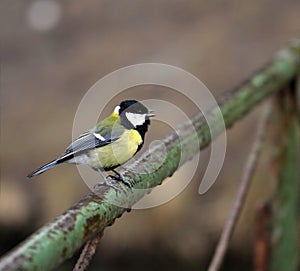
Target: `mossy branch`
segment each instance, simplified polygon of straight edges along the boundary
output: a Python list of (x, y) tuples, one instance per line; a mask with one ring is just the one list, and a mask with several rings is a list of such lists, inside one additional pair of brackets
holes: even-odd
[[(201, 150), (212, 141), (209, 128), (201, 113), (192, 118), (193, 128), (188, 124), (183, 124), (177, 132), (182, 133), (186, 139), (182, 142), (174, 132), (163, 139), (164, 147), (157, 146), (142, 155), (139, 161), (129, 166), (129, 170), (123, 170), (122, 174), (133, 184), (134, 188), (145, 188), (131, 191), (118, 192), (107, 186), (99, 186), (64, 213), (29, 237), (15, 248), (0, 259), (0, 270), (50, 270), (57, 266), (72, 255), (89, 240), (100, 233), (147, 193), (150, 188), (161, 184), (163, 180), (175, 173), (179, 166), (193, 157), (200, 150), (191, 147), (190, 143), (197, 139)], [(285, 48), (278, 52), (274, 59), (248, 80), (235, 90), (225, 94), (219, 101), (226, 127), (230, 127), (232, 125), (270, 95), (279, 91), (289, 84), (291, 80), (298, 75), (300, 67), (300, 40), (296, 40)], [(215, 116), (215, 133), (220, 134), (223, 130), (218, 118), (214, 107), (210, 113), (212, 120)], [(163, 162), (160, 167), (156, 168), (157, 163), (162, 161), (163, 156)], [(111, 204), (118, 201), (123, 207)]]
[(300, 137), (297, 101), (296, 79), (285, 89), (285, 91), (276, 97), (277, 99), (277, 135), (280, 135), (276, 143), (277, 157), (276, 165), (277, 163), (276, 171), (277, 187), (274, 198), (273, 205), (273, 220), (271, 258), (271, 266), (270, 270), (275, 271), (283, 270), (288, 271), (295, 271), (299, 270), (300, 257), (299, 248), (299, 222), (300, 184), (299, 173), (300, 151)]

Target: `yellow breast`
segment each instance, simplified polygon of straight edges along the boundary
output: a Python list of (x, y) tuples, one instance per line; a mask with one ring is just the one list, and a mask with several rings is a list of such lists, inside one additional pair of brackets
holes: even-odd
[(91, 160), (91, 166), (94, 168), (109, 168), (114, 167), (120, 165), (124, 163), (134, 156), (139, 146), (142, 142), (142, 139), (139, 133), (135, 130), (126, 130), (119, 139), (108, 145), (95, 149), (89, 154), (95, 158)]

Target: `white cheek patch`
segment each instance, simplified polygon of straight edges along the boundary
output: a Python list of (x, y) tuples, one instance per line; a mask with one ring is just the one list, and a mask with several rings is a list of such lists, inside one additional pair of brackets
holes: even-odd
[(115, 107), (114, 112), (114, 113), (119, 114), (120, 106), (119, 105)]
[(140, 114), (127, 112), (125, 113), (128, 120), (134, 127), (136, 127), (140, 125), (143, 125), (145, 122), (146, 118), (146, 114)]
[(93, 133), (93, 135), (97, 138), (102, 141), (105, 141), (105, 138), (99, 134), (97, 133)]

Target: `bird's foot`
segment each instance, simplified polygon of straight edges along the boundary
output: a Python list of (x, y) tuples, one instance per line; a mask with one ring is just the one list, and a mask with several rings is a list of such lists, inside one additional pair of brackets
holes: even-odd
[(119, 180), (115, 179), (114, 176), (110, 175), (106, 177), (105, 181), (106, 185), (107, 185), (113, 188), (117, 191), (121, 191), (123, 190), (119, 182)]
[(132, 184), (120, 173), (114, 170), (111, 170), (116, 174), (114, 175), (109, 175), (108, 177), (117, 181), (119, 181), (123, 183), (131, 189), (133, 188)]
[(99, 174), (104, 178), (105, 182), (106, 183), (99, 183), (100, 186), (104, 184), (105, 184), (113, 188), (118, 191), (121, 191), (125, 189), (121, 187), (120, 182), (121, 182), (127, 186), (131, 189), (132, 189), (132, 184), (128, 181), (126, 179), (123, 175), (118, 172), (114, 170), (112, 170), (115, 174), (116, 175), (111, 175), (105, 176), (101, 170), (98, 170)]

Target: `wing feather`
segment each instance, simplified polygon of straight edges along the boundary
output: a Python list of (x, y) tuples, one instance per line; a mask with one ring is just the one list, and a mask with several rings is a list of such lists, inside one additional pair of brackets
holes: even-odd
[(70, 159), (77, 155), (92, 149), (102, 147), (111, 143), (115, 141), (120, 138), (120, 136), (124, 133), (125, 129), (120, 125), (116, 125), (111, 129), (106, 128), (108, 127), (103, 127), (102, 129), (98, 127), (94, 128), (87, 132), (83, 134), (77, 139), (68, 147), (64, 153), (57, 161), (65, 161)]

